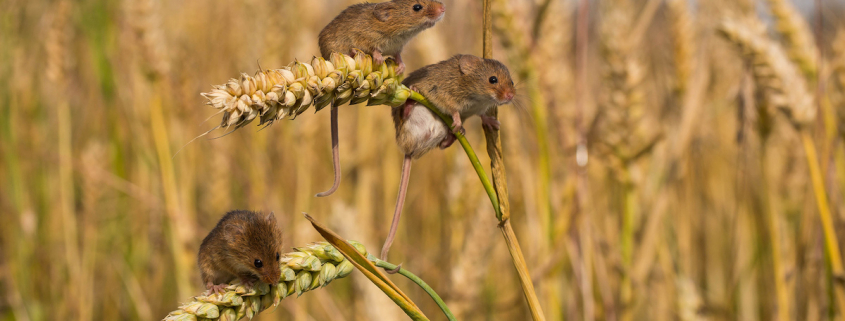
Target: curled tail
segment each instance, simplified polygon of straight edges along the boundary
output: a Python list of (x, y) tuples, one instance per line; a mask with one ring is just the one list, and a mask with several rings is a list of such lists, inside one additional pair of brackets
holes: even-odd
[(338, 106), (331, 106), (331, 128), (332, 150), (334, 177), (333, 186), (328, 190), (314, 195), (317, 197), (325, 197), (331, 195), (338, 189), (341, 179), (341, 171), (339, 157), (339, 149), (338, 145), (339, 141), (338, 136)]
[(387, 239), (385, 241), (380, 256), (382, 260), (386, 260), (390, 248), (394, 240), (405, 199), (410, 174), (412, 159), (411, 155), (405, 155), (402, 168), (399, 193), (397, 199), (392, 222)]

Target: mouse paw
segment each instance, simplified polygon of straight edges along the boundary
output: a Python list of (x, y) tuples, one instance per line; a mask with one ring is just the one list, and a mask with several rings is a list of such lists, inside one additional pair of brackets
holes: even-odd
[(402, 119), (408, 119), (413, 109), (416, 105), (417, 102), (410, 99), (407, 99), (403, 106), (402, 117)]
[(400, 74), (402, 74), (405, 70), (406, 66), (401, 57), (401, 54), (396, 54), (395, 58), (393, 59), (396, 61), (397, 65), (397, 67), (395, 71), (397, 75)]
[(386, 58), (382, 55), (381, 51), (377, 50), (374, 50), (372, 54), (374, 64), (383, 64)]
[(450, 147), (456, 140), (457, 139), (455, 135), (453, 134), (449, 134), (448, 136), (441, 141), (439, 145), (440, 149), (444, 149)]
[(481, 115), (482, 122), (483, 126), (493, 130), (493, 129), (498, 130), (500, 129), (501, 124), (497, 119), (496, 117), (491, 116)]
[(205, 294), (209, 295), (213, 294), (224, 293), (225, 289), (228, 285), (229, 284), (213, 284), (212, 282), (208, 282), (206, 285), (207, 290)]
[(462, 125), (462, 120), (459, 113), (457, 112), (453, 112), (451, 116), (453, 121), (452, 128), (452, 132), (456, 134), (459, 133), (463, 135), (465, 134), (465, 130)]
[(241, 283), (247, 290), (251, 290), (255, 286), (259, 279), (254, 276), (250, 275), (240, 275), (239, 278)]

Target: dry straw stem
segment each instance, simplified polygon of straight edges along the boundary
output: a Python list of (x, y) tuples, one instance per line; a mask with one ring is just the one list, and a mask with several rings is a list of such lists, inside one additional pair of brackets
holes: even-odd
[(208, 104), (224, 113), (222, 121), (217, 128), (234, 126), (233, 130), (247, 125), (256, 119), (260, 119), (259, 125), (269, 125), (278, 120), (288, 117), (294, 118), (307, 110), (313, 105), (317, 111), (329, 105), (338, 106), (348, 103), (355, 104), (365, 102), (369, 105), (384, 105), (397, 106), (405, 101), (411, 93), (402, 83), (395, 71), (395, 62), (388, 60), (381, 64), (376, 64), (371, 56), (357, 50), (354, 57), (333, 52), (329, 60), (319, 57), (313, 57), (311, 64), (295, 61), (282, 69), (263, 70), (257, 71), (254, 77), (244, 74), (238, 79), (230, 79), (226, 84), (215, 86), (211, 92), (201, 94), (208, 99)]
[(363, 246), (355, 245), (343, 240), (340, 236), (326, 227), (319, 223), (308, 214), (304, 214), (306, 218), (310, 221), (313, 227), (331, 244), (356, 268), (380, 289), (410, 317), (414, 320), (418, 320), (425, 321), (429, 320), (413, 301), (405, 294), (383, 273), (366, 257), (367, 253)]
[(741, 49), (743, 54), (751, 61), (753, 74), (759, 90), (763, 90), (768, 102), (780, 108), (799, 131), (804, 148), (824, 235), (827, 253), (834, 280), (833, 284), (838, 308), (845, 308), (845, 277), (838, 242), (822, 176), (814, 143), (811, 136), (809, 125), (814, 121), (816, 110), (812, 96), (807, 89), (806, 81), (799, 75), (795, 66), (790, 63), (782, 49), (765, 36), (765, 27), (757, 20), (748, 20), (744, 24), (734, 21), (724, 21), (720, 27), (722, 34)]
[(187, 296), (193, 290), (188, 281), (188, 269), (191, 265), (192, 256), (187, 249), (187, 244), (193, 237), (193, 233), (182, 206), (180, 205), (174, 167), (170, 154), (168, 127), (165, 125), (162, 96), (163, 85), (156, 81), (153, 96), (150, 101), (150, 123), (160, 167), (160, 172), (166, 209), (169, 221), (169, 240), (174, 262), (174, 272), (177, 282), (177, 288), (180, 296)]
[[(282, 299), (295, 294), (299, 296), (305, 292), (326, 286), (333, 280), (346, 277), (354, 270), (353, 264), (349, 261), (336, 249), (326, 242), (317, 242), (307, 246), (294, 248), (296, 251), (285, 253), (281, 260), (281, 281), (277, 284), (258, 283), (250, 289), (239, 283), (231, 284), (226, 288), (226, 292), (196, 296), (189, 302), (183, 304), (163, 319), (167, 321), (210, 320), (230, 321), (239, 320), (245, 317), (251, 319), (257, 314), (271, 307), (276, 307)], [(353, 241), (347, 241), (361, 253), (366, 253), (366, 249), (360, 243)]]
[(817, 48), (813, 40), (813, 34), (809, 27), (807, 22), (789, 1), (781, 0), (766, 0), (767, 3), (771, 10), (772, 14), (775, 19), (775, 27), (785, 44), (790, 59), (796, 63), (800, 68), (807, 80), (815, 80), (818, 70), (818, 66), (817, 59), (818, 55)]
[[(488, 154), (491, 160), (491, 168), (494, 185), (499, 203), (497, 207), (502, 216), (498, 216), (500, 222), (499, 226), (503, 234), (514, 265), (517, 271), (519, 279), (531, 313), (533, 320), (546, 320), (530, 277), (526, 263), (515, 234), (511, 225), (508, 195), (508, 189), (505, 172), (501, 140), (499, 130), (484, 128)], [(492, 5), (491, 0), (483, 0), (483, 58), (492, 59)], [(487, 115), (497, 117), (498, 108), (491, 108)]]
[(59, 167), (58, 165), (59, 198), (62, 232), (66, 266), (69, 279), (69, 283), (67, 296), (77, 313), (76, 317), (83, 318), (85, 309), (83, 297), (82, 280), (82, 265), (79, 244), (78, 222), (75, 202), (76, 194), (74, 190), (74, 159), (72, 141), (72, 115), (69, 103), (65, 97), (68, 91), (66, 77), (68, 48), (70, 40), (70, 27), (71, 1), (63, 0), (56, 5), (50, 28), (48, 32), (45, 47), (47, 55), (46, 68), (46, 75), (49, 83), (51, 93), (60, 98), (55, 101), (58, 135), (57, 139), (58, 143)]
[[(534, 251), (552, 251), (553, 244), (555, 237), (555, 218), (552, 212), (552, 203), (549, 196), (551, 192), (551, 161), (548, 124), (549, 118), (547, 100), (542, 91), (541, 79), (537, 61), (543, 61), (545, 66), (549, 67), (548, 62), (538, 56), (541, 49), (535, 47), (551, 41), (547, 38), (539, 38), (548, 32), (542, 32), (542, 17), (549, 14), (550, 8), (550, 1), (543, 2), (537, 9), (537, 13), (534, 17), (532, 38), (526, 40), (524, 34), (515, 21), (513, 10), (507, 7), (507, 1), (494, 0), (493, 17), (495, 21), (492, 25), (499, 42), (504, 50), (508, 53), (509, 61), (516, 73), (526, 83), (527, 99), (530, 103), (532, 126), (537, 142), (537, 150), (536, 176), (537, 180), (535, 197), (538, 209), (537, 214), (542, 228), (540, 248)], [(562, 313), (561, 288), (555, 285), (553, 280), (548, 280), (546, 289), (541, 289), (541, 295), (547, 304), (546, 308), (552, 313), (549, 317), (555, 319), (561, 316), (557, 313)], [(498, 139), (498, 135), (488, 131), (487, 140), (489, 152), (501, 153), (501, 146), (493, 139)], [(490, 159), (498, 159), (492, 155)]]
[[(506, 1), (496, 1), (496, 9), (493, 16), (498, 20), (493, 25), (497, 35), (500, 35), (500, 42), (505, 50), (510, 50), (511, 62), (515, 64), (516, 73), (528, 82), (527, 88), (531, 109), (534, 132), (537, 138), (538, 152), (539, 156), (537, 165), (539, 173), (537, 200), (539, 207), (539, 215), (550, 232), (552, 224), (551, 213), (551, 204), (549, 200), (551, 176), (547, 121), (548, 117), (546, 102), (541, 92), (541, 87), (534, 59), (531, 55), (532, 50), (522, 36), (514, 22), (514, 18), (510, 11), (505, 7)], [(488, 139), (488, 151), (501, 152), (501, 146)], [(493, 169), (494, 183), (497, 179), (495, 175), (497, 171)], [(492, 138), (491, 134), (486, 136), (487, 138)], [(507, 189), (506, 183), (502, 188)], [(491, 157), (491, 161), (498, 158)], [(506, 179), (502, 176), (501, 181)]]
[[(528, 271), (527, 265), (509, 219), (503, 219), (504, 215), (498, 215), (503, 208), (499, 206), (499, 200), (498, 195), (502, 195), (501, 189), (497, 189), (490, 182), (477, 156), (464, 135), (460, 133), (456, 133), (457, 139), (467, 154), (482, 183), (490, 198), (497, 215), (500, 220), (499, 226), (504, 238), (522, 286), (523, 292), (529, 304), (529, 308), (532, 314), (533, 320), (545, 320), (541, 307)], [(438, 116), (451, 127), (451, 118), (441, 113), (424, 97), (418, 93), (412, 92), (410, 98), (422, 104)], [(501, 162), (501, 144), (497, 134), (496, 140), (492, 142), (498, 145), (497, 151)], [(490, 146), (492, 137), (488, 135), (488, 154), (493, 158), (493, 153)]]

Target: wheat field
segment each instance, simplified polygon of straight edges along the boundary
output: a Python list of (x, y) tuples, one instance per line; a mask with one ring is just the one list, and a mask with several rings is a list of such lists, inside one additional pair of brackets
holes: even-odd
[[(841, 250), (845, 245), (845, 23), (845, 2), (824, 0), (819, 11), (807, 0), (492, 0), (494, 57), (507, 64), (518, 85), (515, 103), (499, 108), (512, 221), (547, 320), (845, 320), (845, 279)], [(200, 93), (241, 74), (309, 60), (318, 53), (317, 36), (322, 27), (354, 0), (248, 0), (236, 2), (129, 0), (6, 0), (0, 3), (0, 306), (0, 320), (157, 320), (204, 290), (195, 261), (201, 240), (225, 213), (236, 209), (274, 211), (283, 229), (286, 249), (323, 240), (301, 213), (306, 212), (346, 238), (359, 241), (375, 254), (387, 235), (399, 183), (403, 155), (396, 149), (389, 106), (340, 106), (340, 146), (343, 181), (334, 196), (314, 198), (332, 184), (329, 111), (308, 112), (265, 128), (251, 125), (215, 140), (224, 130), (187, 143), (220, 122)], [(440, 294), (459, 320), (528, 320), (530, 314), (490, 202), (463, 150), (455, 146), (415, 160), (404, 213), (389, 260), (419, 275)], [(320, 289), (285, 299), (275, 311), (260, 313), (257, 320), (406, 320), (401, 310), (359, 272)], [(402, 53), (408, 72), (459, 53), (482, 55), (482, 1), (442, 0), (448, 8), (444, 19), (412, 40)], [(409, 280), (391, 277), (433, 320), (445, 320), (432, 300)], [(466, 122), (467, 136), (489, 174), (489, 159), (478, 117)]]

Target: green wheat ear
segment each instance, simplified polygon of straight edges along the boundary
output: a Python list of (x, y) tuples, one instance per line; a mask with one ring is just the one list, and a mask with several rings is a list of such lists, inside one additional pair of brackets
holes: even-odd
[[(239, 320), (245, 317), (251, 319), (260, 312), (272, 307), (276, 307), (282, 299), (294, 294), (298, 296), (305, 292), (325, 286), (335, 279), (346, 277), (354, 270), (354, 266), (338, 251), (326, 242), (316, 242), (303, 247), (296, 247), (294, 252), (285, 253), (281, 259), (281, 277), (279, 283), (272, 285), (264, 283), (259, 283), (250, 289), (239, 283), (230, 284), (225, 288), (227, 292), (196, 296), (189, 302), (181, 305), (178, 309), (168, 314), (163, 320), (168, 321), (207, 320)], [(359, 242), (349, 241), (357, 250), (366, 255), (367, 251)]]
[(317, 111), (331, 104), (337, 106), (347, 103), (355, 104), (365, 102), (369, 105), (384, 105), (397, 106), (403, 103), (410, 95), (408, 88), (402, 85), (400, 76), (395, 73), (396, 62), (389, 59), (381, 64), (376, 64), (371, 56), (357, 50), (354, 57), (338, 53), (332, 53), (329, 60), (319, 57), (314, 57), (310, 64), (296, 61), (281, 69), (259, 70), (253, 77), (242, 73), (239, 79), (230, 79), (226, 84), (214, 86), (212, 91), (201, 94), (208, 100), (207, 104), (223, 112), (223, 117), (220, 127), (228, 127), (241, 128), (257, 119), (261, 119), (259, 125), (268, 124), (287, 117), (294, 117), (314, 106)]

